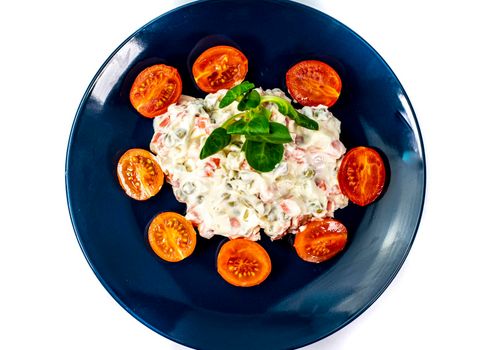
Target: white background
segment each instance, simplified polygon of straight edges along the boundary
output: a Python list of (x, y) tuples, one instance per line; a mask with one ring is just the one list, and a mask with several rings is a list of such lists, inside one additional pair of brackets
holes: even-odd
[[(372, 307), (344, 329), (305, 349), (417, 349), (421, 348), (462, 349), (496, 349), (497, 249), (496, 208), (497, 156), (495, 131), (497, 83), (497, 22), (491, 1), (408, 1), (308, 0), (303, 2), (321, 8), (365, 38), (391, 66), (405, 87), (417, 114), (424, 138), (427, 156), (428, 184), (424, 214), (415, 243), (407, 260), (394, 282)], [(184, 349), (143, 326), (116, 303), (100, 284), (83, 257), (72, 229), (66, 204), (64, 181), (65, 153), (72, 121), (80, 100), (92, 77), (111, 52), (134, 31), (163, 12), (185, 2), (160, 0), (64, 1), (47, 0), (43, 1), (2, 1), (0, 7), (1, 50), (0, 57), (0, 147), (1, 153), (0, 192), (3, 205), (0, 211), (0, 349), (7, 349)]]

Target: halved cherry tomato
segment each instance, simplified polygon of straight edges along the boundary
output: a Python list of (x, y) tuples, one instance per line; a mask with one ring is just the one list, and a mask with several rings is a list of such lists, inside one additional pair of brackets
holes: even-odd
[(371, 203), (379, 197), (383, 189), (385, 181), (385, 167), (382, 159), (378, 152), (370, 148), (361, 146), (349, 150), (345, 155), (341, 163), (338, 173), (338, 181), (341, 192), (354, 203), (363, 206)]
[(295, 239), (294, 246), (299, 257), (308, 262), (319, 263), (330, 259), (344, 249), (347, 241), (347, 229), (343, 224), (336, 220), (331, 218), (313, 221), (306, 224), (304, 230), (297, 233)]
[(192, 71), (195, 81), (199, 88), (205, 92), (212, 93), (222, 89), (229, 89), (242, 82), (247, 74), (248, 68), (248, 61), (244, 54), (236, 48), (229, 46), (216, 46), (208, 49), (199, 56), (193, 64)]
[(234, 286), (249, 287), (257, 285), (263, 282), (268, 276), (271, 270), (271, 260), (265, 249), (257, 243), (243, 238), (238, 238), (226, 242), (220, 249), (217, 260), (217, 269), (222, 278)]
[(163, 212), (156, 216), (149, 225), (148, 234), (148, 238), (151, 248), (160, 258), (169, 262), (177, 262), (186, 258), (192, 254), (196, 245), (196, 234), (191, 223), (181, 215), (173, 212)]
[(306, 106), (316, 106), (320, 104), (330, 107), (336, 102), (341, 92), (342, 82), (337, 72), (327, 64), (323, 62), (315, 60), (307, 60), (298, 63), (288, 70), (286, 76), (286, 82), (290, 95), (300, 104)]
[(182, 92), (182, 80), (176, 68), (162, 64), (157, 64), (143, 70), (136, 78), (131, 88), (130, 95), (130, 100), (134, 108), (143, 116), (150, 118), (160, 115), (166, 112), (169, 105), (177, 102)]
[(138, 200), (145, 200), (157, 194), (163, 185), (164, 179), (164, 175), (162, 170), (156, 161), (153, 154), (143, 149), (130, 149), (123, 154), (119, 160), (117, 167), (117, 172), (119, 183), (129, 197)]

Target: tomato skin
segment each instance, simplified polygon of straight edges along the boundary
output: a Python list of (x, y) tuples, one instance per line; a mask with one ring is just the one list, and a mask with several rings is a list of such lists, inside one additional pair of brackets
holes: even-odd
[(148, 230), (148, 241), (153, 251), (162, 259), (169, 262), (178, 262), (186, 258), (192, 254), (196, 245), (196, 233), (191, 223), (186, 218), (179, 214), (174, 212), (164, 212), (157, 215), (150, 224)]
[(341, 192), (354, 203), (361, 206), (365, 206), (376, 200), (381, 194), (384, 188), (386, 173), (385, 166), (381, 157), (378, 152), (373, 149), (368, 147), (361, 146), (352, 149), (347, 152), (342, 160), (338, 173), (338, 181)]
[(248, 61), (245, 55), (237, 49), (231, 46), (222, 45), (212, 47), (203, 52), (195, 61), (192, 68), (192, 73), (197, 86), (203, 91), (209, 93), (213, 93), (221, 89), (229, 89), (237, 85), (243, 81), (248, 71)]
[(243, 238), (238, 238), (229, 241), (223, 244), (219, 252), (217, 260), (217, 269), (222, 278), (229, 283), (235, 286), (244, 287), (250, 287), (261, 284), (267, 278), (271, 271), (271, 261), (269, 256), (264, 248), (256, 242)]
[(303, 230), (298, 232), (295, 237), (294, 246), (299, 257), (307, 262), (318, 263), (331, 259), (333, 257), (343, 250), (346, 244), (348, 235), (346, 227), (340, 221), (330, 218), (308, 222), (305, 226)]
[(316, 106), (321, 104), (329, 107), (335, 104), (340, 94), (342, 86), (341, 80), (337, 72), (330, 66), (323, 62), (315, 60), (307, 60), (300, 62), (293, 66), (287, 71), (286, 78), (286, 84), (290, 94), (294, 100), (304, 106)]
[(130, 101), (134, 108), (143, 116), (148, 118), (152, 118), (165, 113), (170, 105), (176, 102), (180, 98), (182, 91), (182, 80), (176, 68), (162, 64), (158, 64), (149, 67), (140, 72), (136, 78), (130, 90)]
[(117, 174), (119, 183), (127, 195), (134, 199), (143, 201), (148, 199), (157, 194), (160, 190), (164, 181), (164, 174), (158, 163), (157, 163), (153, 154), (145, 150), (136, 148), (127, 150), (121, 157), (118, 162), (117, 169)]

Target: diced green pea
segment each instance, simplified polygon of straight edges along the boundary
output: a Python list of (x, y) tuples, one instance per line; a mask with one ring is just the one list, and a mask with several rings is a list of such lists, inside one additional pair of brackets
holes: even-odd
[(311, 178), (314, 177), (315, 173), (315, 170), (311, 168), (307, 168), (304, 172), (304, 176), (307, 178)]

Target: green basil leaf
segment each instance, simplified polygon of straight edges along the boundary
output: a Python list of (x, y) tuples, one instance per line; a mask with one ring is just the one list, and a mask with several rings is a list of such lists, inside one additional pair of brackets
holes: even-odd
[(283, 145), (270, 143), (247, 140), (246, 142), (245, 153), (246, 158), (249, 165), (256, 170), (262, 172), (268, 172), (273, 170), (283, 157), (284, 149)]
[(297, 112), (297, 117), (294, 119), (297, 125), (298, 125), (311, 130), (318, 130), (319, 128), (319, 124), (314, 120), (308, 117), (301, 113)]
[(291, 105), (291, 109), (289, 111), (288, 117), (294, 120), (296, 124), (305, 128), (312, 130), (318, 130), (319, 126), (317, 122), (301, 113), (297, 112)]
[(260, 104), (261, 98), (260, 94), (255, 90), (251, 90), (245, 94), (241, 100), (238, 105), (238, 110), (243, 111), (250, 109), (255, 108)]
[(231, 139), (231, 135), (227, 134), (226, 129), (222, 128), (217, 128), (210, 134), (205, 143), (200, 153), (200, 159), (204, 159), (220, 151), (230, 143)]
[(221, 100), (219, 104), (219, 108), (223, 108), (229, 105), (236, 100), (237, 96), (233, 90), (228, 90), (224, 97)]
[(293, 141), (288, 129), (286, 126), (280, 123), (274, 122), (270, 122), (270, 131), (269, 135), (265, 136), (269, 141), (267, 142), (278, 143), (288, 143)]
[(244, 119), (240, 119), (232, 124), (227, 128), (227, 134), (244, 134), (246, 133), (246, 129), (247, 123)]
[(248, 81), (243, 81), (243, 82), (238, 85), (237, 84), (238, 90), (238, 96), (240, 96), (253, 89), (255, 86), (254, 84)]
[(270, 130), (269, 134), (265, 135), (259, 135), (255, 136), (247, 135), (245, 136), (247, 140), (266, 142), (276, 144), (283, 144), (288, 143), (293, 141), (289, 132), (286, 126), (282, 124), (275, 122), (270, 122), (269, 124)]
[(270, 132), (269, 122), (267, 118), (261, 115), (257, 115), (248, 122), (242, 119), (235, 122), (227, 128), (227, 134), (252, 135), (269, 134)]
[(269, 122), (267, 118), (265, 116), (261, 115), (257, 115), (254, 117), (247, 123), (246, 128), (246, 134), (253, 135), (265, 134), (269, 134), (270, 131), (269, 126)]
[(229, 90), (221, 100), (219, 104), (219, 108), (223, 108), (227, 106), (233, 102), (239, 97), (246, 93), (255, 87), (255, 85), (247, 81), (245, 81), (240, 84), (236, 86)]
[(288, 143), (293, 141), (289, 132), (286, 126), (282, 124), (275, 122), (270, 122), (270, 130), (269, 134), (261, 135), (245, 135), (246, 140), (247, 140), (272, 143), (277, 144), (283, 144)]

